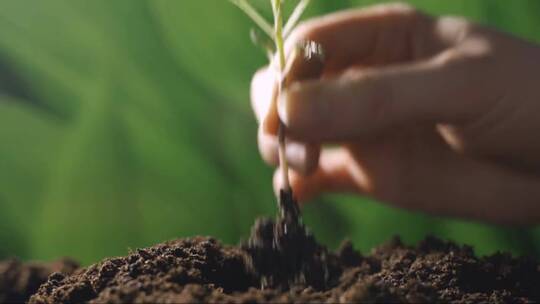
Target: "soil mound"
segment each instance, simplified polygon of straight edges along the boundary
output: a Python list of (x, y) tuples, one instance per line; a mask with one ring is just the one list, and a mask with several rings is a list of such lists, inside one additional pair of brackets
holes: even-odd
[(126, 257), (108, 259), (68, 276), (54, 273), (30, 300), (30, 304), (75, 303), (266, 303), (272, 302), (333, 303), (369, 302), (374, 303), (431, 303), (435, 302), (454, 303), (524, 303), (540, 301), (540, 268), (536, 261), (526, 258), (515, 259), (506, 254), (498, 254), (488, 257), (476, 258), (471, 247), (461, 246), (429, 237), (414, 248), (406, 246), (397, 238), (373, 251), (370, 256), (363, 256), (355, 250), (350, 242), (344, 242), (337, 252), (331, 252), (317, 242), (302, 223), (297, 205), (290, 193), (282, 192), (279, 201), (280, 212), (276, 220), (262, 219), (257, 221), (247, 242), (238, 247), (224, 246), (214, 239), (201, 237), (173, 241), (134, 251)]
[[(210, 238), (193, 238), (170, 242), (132, 252), (128, 257), (108, 259), (68, 276), (57, 273), (50, 276), (48, 280), (31, 299), (30, 303), (188, 303), (210, 302), (249, 303), (287, 302), (340, 303), (362, 302), (383, 303), (395, 302), (420, 303), (446, 302), (459, 303), (524, 303), (540, 301), (540, 271), (538, 263), (528, 258), (515, 259), (506, 254), (498, 254), (483, 258), (475, 257), (470, 247), (462, 247), (433, 238), (426, 239), (415, 247), (404, 246), (397, 238), (377, 248), (368, 256), (362, 256), (354, 250), (349, 242), (345, 242), (336, 253), (327, 253), (339, 271), (332, 273), (326, 286), (309, 286), (309, 279), (303, 282), (287, 279), (288, 287), (260, 288), (264, 277), (262, 269), (250, 269), (255, 265), (246, 250), (225, 246)], [(279, 268), (272, 272), (278, 274)], [(278, 263), (275, 267), (284, 267)]]
[(16, 259), (5, 260), (0, 262), (0, 303), (22, 303), (28, 301), (31, 295), (37, 291), (41, 284), (46, 281), (50, 274), (57, 272), (68, 274), (73, 273), (79, 266), (73, 260), (65, 259), (49, 263), (40, 263), (34, 262), (24, 263)]

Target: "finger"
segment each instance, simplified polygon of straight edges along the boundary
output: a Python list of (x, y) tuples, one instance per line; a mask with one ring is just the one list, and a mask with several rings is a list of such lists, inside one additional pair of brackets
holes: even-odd
[(490, 163), (478, 161), (461, 156), (456, 155), (451, 159), (447, 159), (443, 162), (433, 163), (428, 166), (419, 164), (416, 170), (409, 177), (415, 183), (407, 183), (408, 189), (402, 192), (402, 198), (396, 199), (397, 206), (408, 209), (422, 211), (427, 213), (481, 221), (505, 225), (528, 225), (537, 224), (540, 220), (540, 207), (538, 203), (540, 196), (540, 180), (536, 177), (525, 174)]
[(379, 200), (400, 208), (419, 211), (436, 215), (487, 221), (500, 224), (530, 224), (540, 220), (540, 207), (537, 203), (540, 198), (540, 181), (537, 177), (524, 174), (492, 163), (480, 161), (455, 153), (432, 130), (421, 128), (404, 130), (392, 136), (350, 148), (353, 156), (354, 169), (362, 179), (356, 179), (361, 186), (362, 192)]
[[(412, 153), (398, 162), (392, 157), (381, 157), (380, 144), (361, 148), (363, 152), (355, 155), (354, 160), (345, 150), (325, 151), (321, 154), (319, 169), (313, 175), (303, 176), (291, 171), (290, 180), (294, 195), (301, 203), (324, 193), (350, 193), (367, 195), (403, 209), (419, 211), (435, 215), (477, 220), (504, 225), (534, 225), (540, 221), (540, 181), (537, 177), (521, 173), (489, 163), (478, 161), (449, 152), (431, 154), (423, 147), (424, 153)], [(281, 173), (277, 170), (274, 179), (274, 189), (277, 194), (282, 187)]]
[[(272, 70), (267, 67), (264, 67), (255, 73), (251, 83), (251, 101), (254, 112), (259, 123), (263, 123), (266, 118), (268, 117), (270, 112), (272, 112), (272, 100), (276, 84), (275, 80), (276, 78)], [(276, 121), (279, 119), (274, 115)]]
[(335, 72), (357, 64), (367, 65), (384, 64), (410, 60), (416, 48), (410, 46), (421, 41), (425, 46), (432, 44), (430, 40), (432, 36), (422, 28), (432, 26), (432, 19), (419, 13), (409, 6), (401, 3), (377, 5), (359, 10), (352, 10), (336, 13), (313, 19), (298, 26), (286, 43), (286, 48), (289, 52), (294, 49), (299, 42), (306, 41), (313, 41), (322, 45), (325, 55), (325, 70), (326, 74)]
[(483, 80), (486, 74), (492, 71), (487, 48), (480, 40), (458, 49), (452, 49), (432, 59), (417, 63), (373, 69), (359, 69), (344, 75), (338, 79), (299, 82), (292, 85), (281, 96), (278, 109), (281, 120), (287, 125), (289, 135), (301, 140), (317, 141), (322, 142), (364, 137), (376, 134), (389, 128), (421, 122), (462, 122), (473, 119), (486, 112), (495, 102), (499, 93), (496, 88), (488, 88)]
[[(295, 196), (300, 202), (304, 202), (323, 193), (329, 192), (340, 193), (360, 193), (363, 189), (367, 189), (369, 186), (364, 177), (360, 174), (355, 174), (351, 167), (350, 156), (346, 150), (341, 149), (323, 151), (320, 157), (319, 167), (313, 174), (308, 176), (300, 174), (292, 170), (289, 172), (291, 187)], [(274, 189), (277, 194), (284, 187), (280, 170), (279, 168), (274, 175)]]
[[(286, 141), (286, 156), (289, 166), (298, 173), (304, 175), (309, 175), (317, 168), (319, 159), (320, 149), (320, 145), (309, 143), (304, 143), (288, 140)], [(260, 152), (262, 157), (265, 162), (272, 166), (279, 166), (279, 154), (278, 150), (279, 146), (278, 140), (276, 136), (265, 133), (261, 127), (258, 134), (258, 143)]]

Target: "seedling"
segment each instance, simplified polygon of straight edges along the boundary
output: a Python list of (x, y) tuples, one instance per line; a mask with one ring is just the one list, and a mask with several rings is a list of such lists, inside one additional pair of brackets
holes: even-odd
[[(277, 82), (278, 86), (272, 97), (272, 102), (276, 103), (278, 98), (284, 89), (285, 83), (285, 72), (288, 59), (285, 52), (284, 43), (285, 39), (289, 36), (298, 23), (302, 15), (309, 4), (311, 0), (300, 0), (287, 21), (288, 22), (284, 22), (283, 2), (292, 0), (270, 0), (274, 18), (273, 25), (260, 15), (258, 11), (246, 0), (229, 0), (247, 14), (258, 26), (260, 30), (252, 30), (251, 35), (253, 42), (264, 49), (269, 58), (272, 67), (276, 68)], [(289, 179), (289, 170), (287, 161), (285, 155), (286, 148), (285, 135), (285, 125), (280, 121), (278, 130), (279, 146), (279, 157), (283, 183), (283, 191), (292, 197)], [(313, 53), (306, 52), (310, 57)], [(320, 50), (320, 46), (315, 48)], [(265, 36), (261, 35), (261, 31)]]

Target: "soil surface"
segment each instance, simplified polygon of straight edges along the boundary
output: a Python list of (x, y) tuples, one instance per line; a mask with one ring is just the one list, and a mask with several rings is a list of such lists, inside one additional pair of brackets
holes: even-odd
[(504, 253), (477, 259), (469, 247), (462, 247), (433, 238), (426, 239), (413, 248), (403, 245), (397, 238), (376, 249), (369, 256), (360, 256), (347, 241), (336, 253), (326, 253), (337, 270), (324, 273), (318, 268), (313, 268), (313, 277), (328, 277), (327, 286), (309, 286), (309, 280), (292, 284), (285, 288), (261, 288), (269, 283), (250, 268), (249, 253), (239, 248), (224, 246), (214, 239), (199, 237), (174, 241), (135, 251), (125, 257), (108, 259), (82, 270), (70, 277), (54, 273), (31, 299), (30, 303), (190, 303), (210, 302), (247, 303), (289, 302), (342, 303), (361, 302), (382, 303), (397, 302), (420, 303), (448, 302), (459, 303), (524, 303), (540, 301), (540, 271), (537, 263), (526, 258), (514, 259)]
[(40, 263), (34, 262), (24, 263), (16, 259), (5, 260), (0, 262), (0, 303), (19, 303), (26, 302), (38, 289), (47, 279), (49, 275), (55, 272), (59, 272), (67, 274), (72, 274), (79, 266), (73, 260), (65, 259), (49, 263)]
[(370, 255), (364, 256), (354, 250), (351, 242), (344, 242), (336, 252), (331, 252), (319, 244), (301, 222), (299, 211), (290, 194), (281, 193), (280, 212), (275, 222), (269, 219), (259, 219), (253, 228), (251, 237), (239, 246), (225, 246), (211, 238), (199, 237), (172, 241), (132, 252), (128, 256), (108, 259), (70, 275), (54, 273), (30, 300), (31, 304), (52, 303), (262, 303), (276, 302), (349, 303), (353, 302), (372, 303), (441, 303), (527, 303), (540, 301), (540, 267), (536, 261), (526, 258), (516, 259), (507, 254), (498, 254), (481, 258), (476, 257), (470, 247), (457, 245), (434, 238), (428, 238), (414, 247), (406, 246), (397, 238), (373, 250)]

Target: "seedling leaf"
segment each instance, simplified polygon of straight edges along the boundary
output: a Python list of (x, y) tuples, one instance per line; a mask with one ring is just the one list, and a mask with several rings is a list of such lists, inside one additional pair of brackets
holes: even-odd
[(293, 12), (289, 18), (284, 28), (283, 33), (283, 34), (285, 38), (289, 36), (298, 23), (301, 17), (307, 8), (310, 3), (311, 0), (301, 0), (297, 6), (295, 8)]
[(246, 0), (228, 0), (232, 3), (238, 7), (249, 17), (270, 37), (273, 38), (273, 28), (271, 24), (263, 18), (251, 4)]

